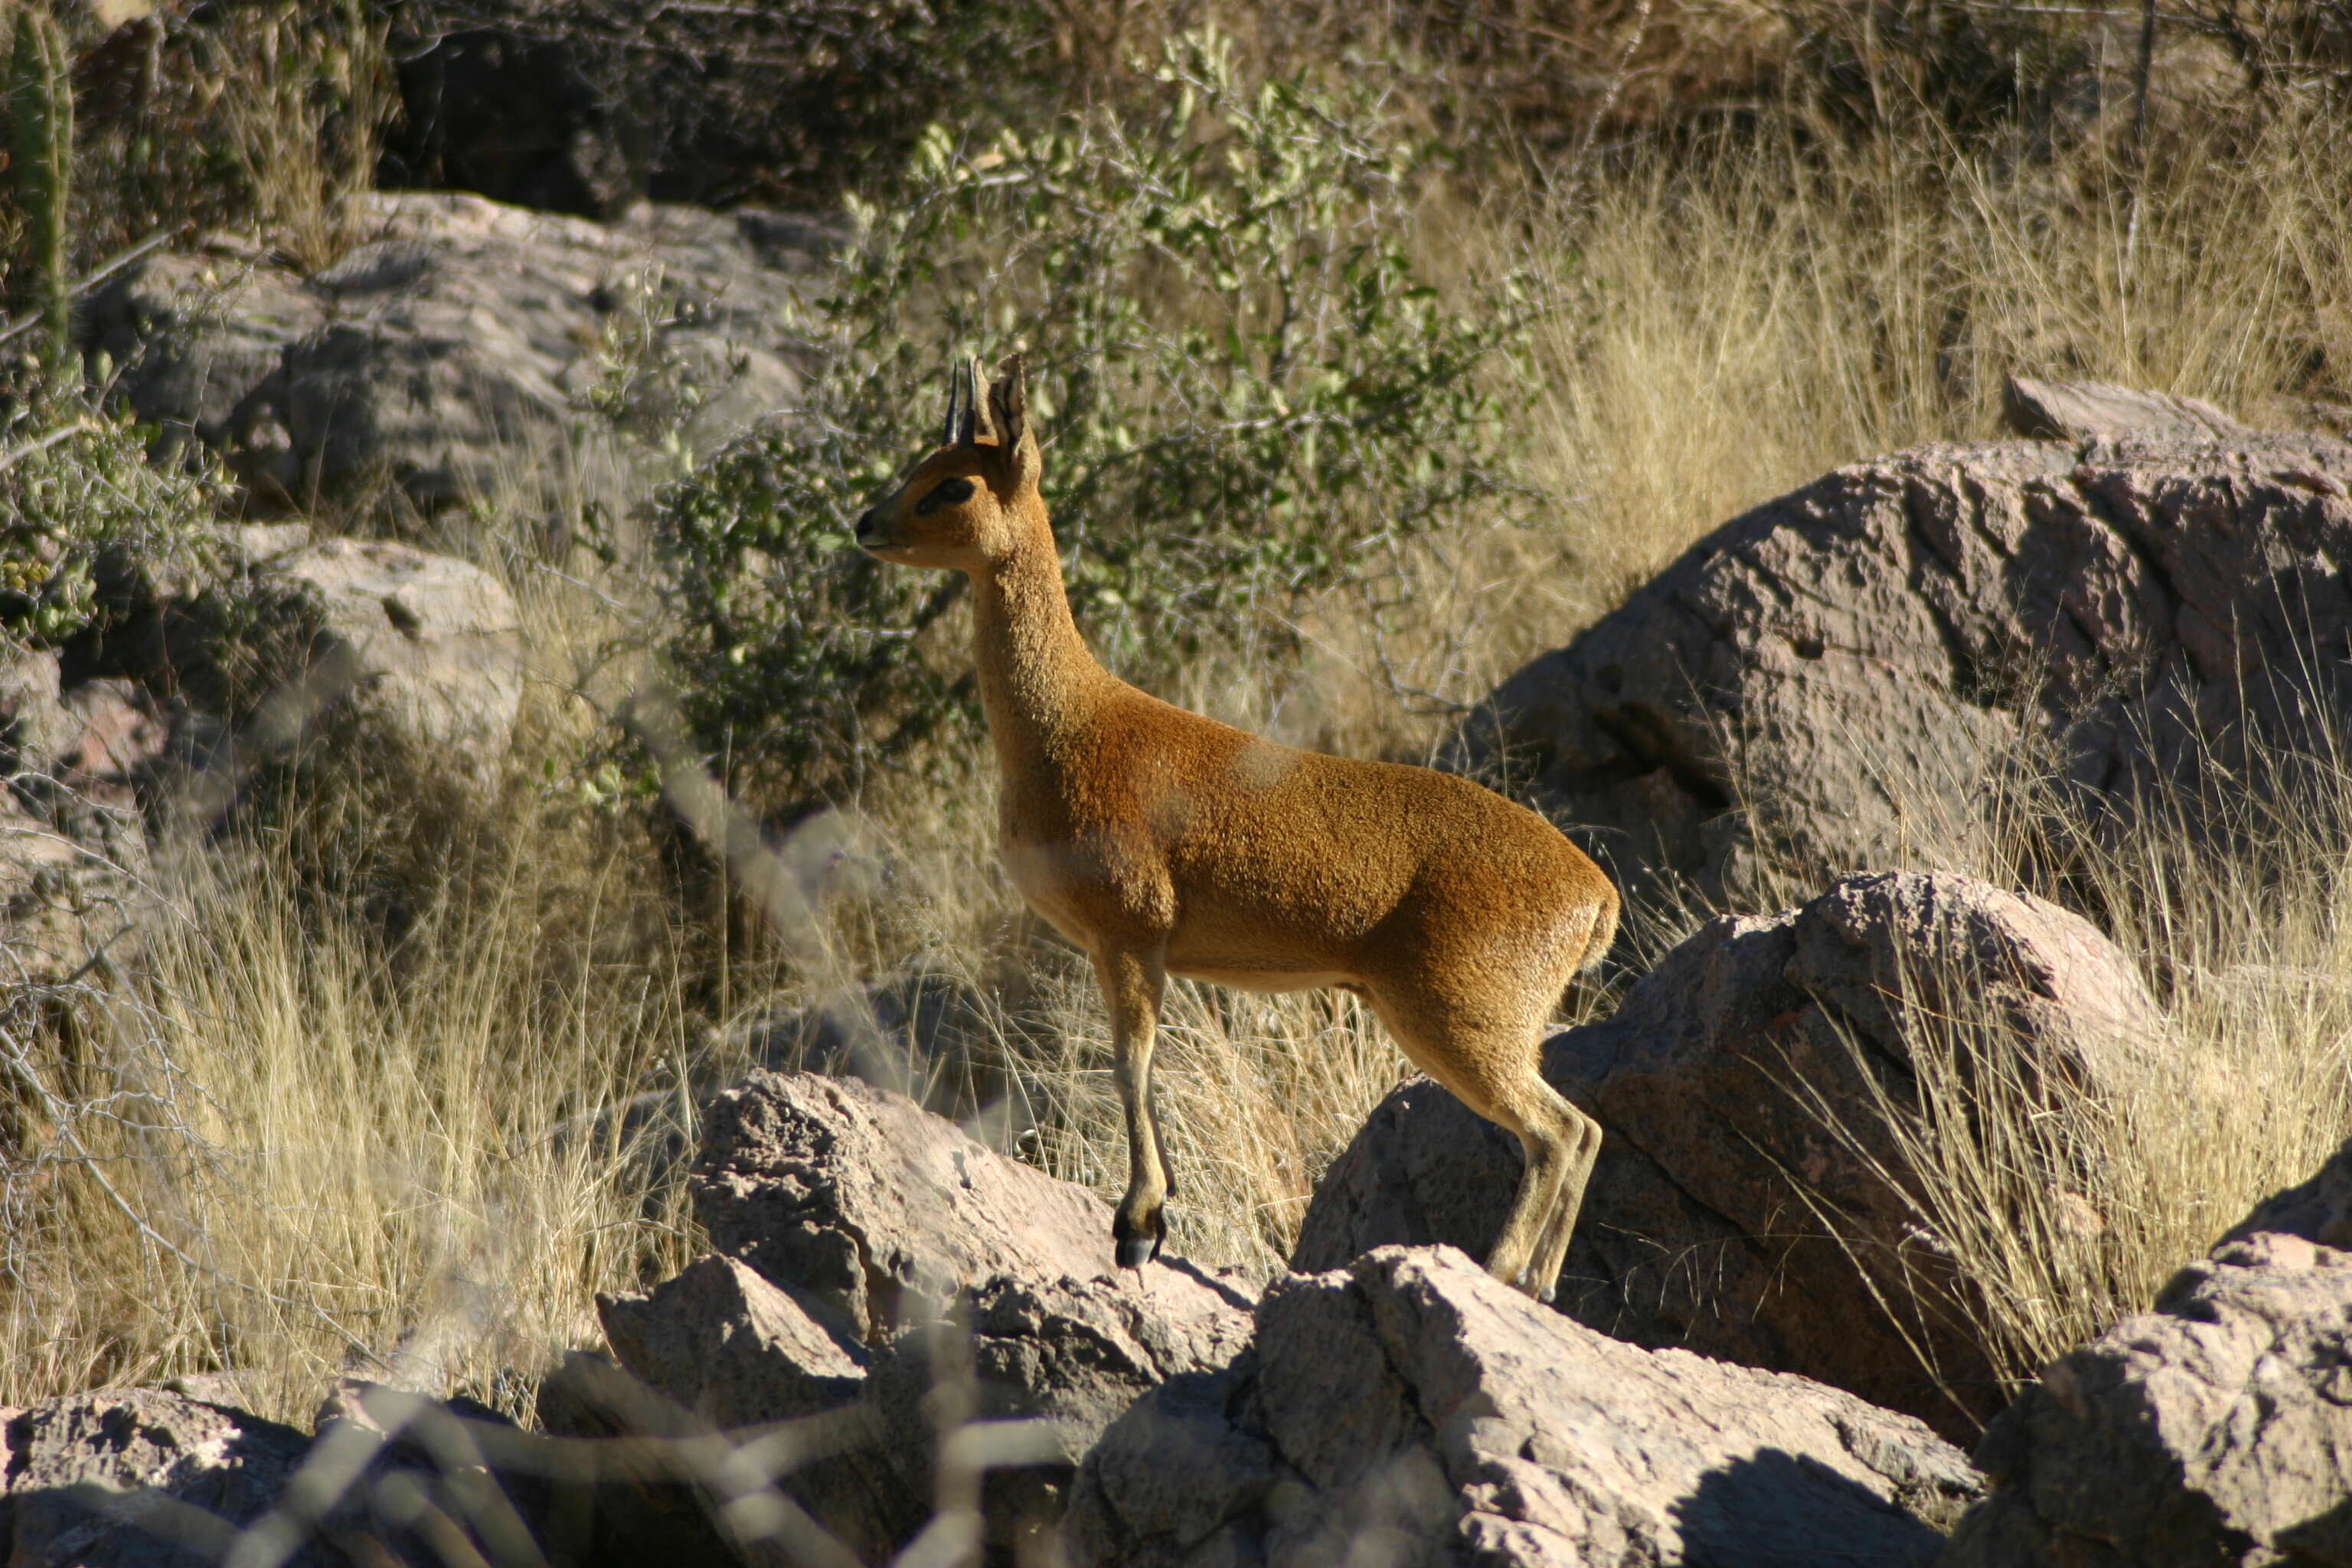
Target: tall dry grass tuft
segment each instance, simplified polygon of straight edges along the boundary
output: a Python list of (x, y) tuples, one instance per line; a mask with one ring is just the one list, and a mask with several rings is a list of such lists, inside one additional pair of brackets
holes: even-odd
[(691, 1099), (631, 1102), (692, 1076), (683, 954), (641, 907), (625, 872), (551, 877), (571, 854), (596, 853), (595, 834), (548, 831), (482, 855), (469, 887), (422, 908), (394, 952), (366, 921), (325, 914), (268, 842), (231, 850), (191, 845), (158, 876), (164, 908), (149, 926), (146, 984), (86, 1011), (72, 1049), (37, 1066), (49, 1095), (8, 1169), (13, 1225), (0, 1249), (0, 1403), (84, 1387), (222, 1370), (237, 1373), (243, 1400), (269, 1415), (302, 1421), (334, 1374), (401, 1375), (433, 1392), (462, 1387), (520, 1412), (550, 1352), (594, 1336), (590, 1297), (688, 1256), (683, 1219), (655, 1149), (691, 1134)]

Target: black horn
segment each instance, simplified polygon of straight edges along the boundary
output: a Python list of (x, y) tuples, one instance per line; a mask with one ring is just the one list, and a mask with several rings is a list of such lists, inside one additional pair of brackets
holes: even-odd
[(941, 446), (950, 447), (961, 444), (969, 420), (968, 405), (965, 401), (966, 389), (970, 383), (969, 364), (960, 361), (951, 364), (950, 392), (940, 442)]
[(968, 447), (975, 443), (985, 418), (979, 405), (985, 395), (985, 381), (978, 373), (978, 359), (965, 359), (958, 361), (951, 371), (949, 404), (940, 439), (944, 447)]

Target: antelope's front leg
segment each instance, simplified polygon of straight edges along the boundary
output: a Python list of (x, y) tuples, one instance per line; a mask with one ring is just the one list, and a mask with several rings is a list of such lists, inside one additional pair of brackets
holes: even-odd
[(1165, 982), (1164, 950), (1107, 948), (1096, 952), (1095, 965), (1112, 1023), (1116, 1079), (1122, 1101), (1130, 1161), (1130, 1181), (1114, 1215), (1115, 1258), (1121, 1268), (1136, 1268), (1158, 1257), (1165, 1236), (1164, 1205), (1171, 1184), (1154, 1105), (1150, 1071), (1154, 1036)]

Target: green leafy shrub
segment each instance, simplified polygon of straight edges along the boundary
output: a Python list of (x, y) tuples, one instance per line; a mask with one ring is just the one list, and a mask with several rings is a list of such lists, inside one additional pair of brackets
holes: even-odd
[(1139, 105), (1066, 118), (1045, 133), (966, 145), (938, 126), (924, 135), (899, 198), (854, 210), (859, 233), (831, 292), (798, 324), (824, 354), (802, 408), (665, 491), (656, 508), (683, 630), (672, 648), (690, 723), (733, 783), (774, 809), (841, 795), (971, 711), (962, 653), (931, 636), (962, 593), (962, 579), (878, 567), (850, 547), (849, 523), (935, 418), (951, 350), (1030, 348), (1053, 506), (1077, 615), (1113, 666), (1148, 681), (1214, 647), (1283, 652), (1302, 601), (1387, 571), (1399, 543), (1483, 508), (1526, 504), (1495, 386), (1511, 370), (1530, 308), (1509, 279), (1481, 287), (1468, 308), (1447, 300), (1417, 270), (1408, 240), (1433, 155), (1406, 140), (1370, 94), (1296, 77), (1245, 85), (1220, 38), (1202, 33), (1171, 45)]
[(127, 552), (142, 560), (150, 573), (166, 573), (174, 560), (190, 563), (211, 545), (203, 525), (217, 520), (233, 489), (215, 462), (156, 464), (148, 458), (149, 430), (94, 409), (78, 396), (36, 386), (0, 411), (0, 634), (20, 642), (54, 647), (89, 629), (100, 610), (96, 570), (108, 552)]

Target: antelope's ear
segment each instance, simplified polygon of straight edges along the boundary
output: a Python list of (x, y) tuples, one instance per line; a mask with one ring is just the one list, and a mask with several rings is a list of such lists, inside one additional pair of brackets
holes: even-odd
[(1000, 363), (995, 380), (988, 386), (987, 403), (995, 437), (1015, 488), (1035, 485), (1043, 468), (1040, 449), (1029, 421), (1024, 356), (1014, 353)]

